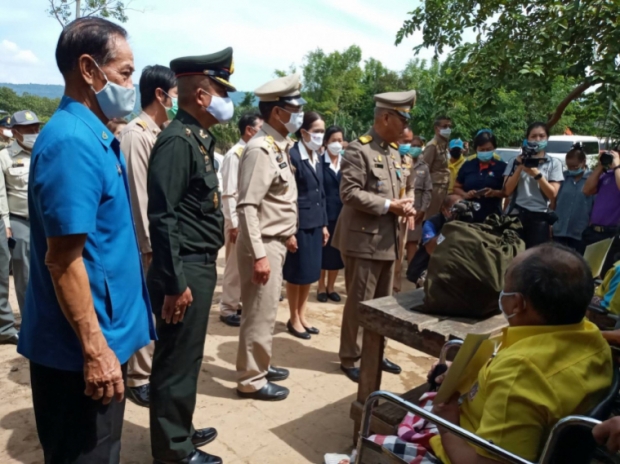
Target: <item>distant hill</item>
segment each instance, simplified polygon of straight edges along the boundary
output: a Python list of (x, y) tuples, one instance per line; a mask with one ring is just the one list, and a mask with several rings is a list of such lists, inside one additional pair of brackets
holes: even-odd
[[(32, 84), (18, 84), (0, 83), (0, 87), (6, 87), (12, 89), (20, 96), (25, 93), (48, 98), (62, 98), (64, 91), (64, 86), (60, 85)], [(245, 96), (245, 92), (231, 92), (229, 95), (235, 104), (238, 105), (242, 101)], [(140, 100), (139, 91), (136, 101), (136, 112), (139, 112), (139, 104)]]

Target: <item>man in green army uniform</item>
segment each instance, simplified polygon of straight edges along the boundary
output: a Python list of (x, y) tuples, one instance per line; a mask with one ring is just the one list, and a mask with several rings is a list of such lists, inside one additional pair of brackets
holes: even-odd
[(208, 321), (217, 276), (215, 263), (218, 251), (224, 244), (223, 217), (214, 160), (215, 139), (208, 129), (214, 125), (230, 121), (235, 110), (227, 92), (236, 90), (228, 81), (233, 69), (232, 48), (209, 55), (174, 59), (170, 64), (178, 79), (178, 115), (160, 135), (151, 154), (147, 183), (149, 228), (153, 255), (153, 261), (148, 273), (147, 284), (157, 325), (158, 340), (155, 344), (151, 381), (150, 423), (152, 452), (155, 464), (172, 463), (194, 464), (209, 463), (223, 463), (221, 459), (196, 449), (215, 439), (217, 432), (212, 428), (194, 430), (192, 420), (196, 399), (197, 382), (202, 361)]

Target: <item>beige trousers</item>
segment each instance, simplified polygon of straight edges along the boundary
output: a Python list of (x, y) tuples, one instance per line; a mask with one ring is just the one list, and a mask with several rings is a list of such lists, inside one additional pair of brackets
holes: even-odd
[(241, 308), (240, 299), (240, 279), (237, 260), (236, 244), (231, 243), (229, 239), (229, 233), (230, 227), (227, 223), (225, 227), (225, 258), (226, 262), (222, 285), (222, 293), (220, 301), (220, 315), (225, 316), (235, 314)]
[(431, 202), (428, 208), (425, 216), (427, 219), (434, 215), (438, 214), (440, 212), (442, 204), (444, 200), (447, 195), (448, 189), (448, 184), (433, 184), (433, 188), (432, 193)]
[(237, 243), (237, 256), (241, 287), (241, 298), (243, 309), (241, 320), (239, 343), (236, 366), (238, 377), (238, 390), (244, 392), (252, 392), (260, 390), (267, 383), (266, 377), (271, 361), (273, 335), (281, 292), (282, 282), (282, 273), (286, 252), (286, 248), (283, 241), (276, 239), (262, 238), (271, 270), (269, 279), (266, 285), (257, 285), (252, 282), (254, 260), (248, 245), (242, 240)]
[[(150, 343), (133, 354), (128, 362), (127, 371), (127, 383), (128, 387), (138, 387), (149, 383), (152, 369), (152, 363), (155, 346), (154, 341), (151, 341)], [(149, 267), (144, 266), (145, 263), (143, 261), (143, 268), (145, 277)]]
[(394, 270), (394, 261), (383, 261), (355, 258), (343, 255), (343, 260), (345, 264), (345, 282), (347, 293), (347, 299), (344, 307), (342, 323), (339, 355), (343, 368), (354, 368), (361, 357), (361, 349), (363, 332), (358, 321), (358, 306), (360, 302), (391, 295)]
[(396, 260), (394, 268), (394, 273), (393, 290), (400, 292), (401, 288), (402, 276), (403, 262), (404, 260), (406, 264), (405, 255), (406, 255), (405, 250), (407, 239), (408, 231), (406, 223), (399, 223), (399, 234), (398, 253), (399, 259)]

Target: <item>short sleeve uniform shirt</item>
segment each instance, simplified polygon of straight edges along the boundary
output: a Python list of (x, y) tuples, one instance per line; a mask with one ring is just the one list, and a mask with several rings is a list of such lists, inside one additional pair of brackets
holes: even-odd
[(32, 153), (28, 195), (31, 226), (31, 252), (30, 277), (18, 348), (18, 352), (34, 362), (52, 368), (71, 371), (81, 371), (83, 367), (82, 351), (78, 339), (59, 305), (49, 271), (45, 264), (47, 238), (78, 234), (86, 234), (83, 258), (89, 280), (94, 306), (100, 326), (109, 346), (115, 353), (121, 364), (125, 363), (135, 351), (146, 345), (155, 337), (149, 300), (144, 278), (131, 210), (125, 162), (117, 139), (89, 109), (65, 95), (56, 113), (43, 128)]

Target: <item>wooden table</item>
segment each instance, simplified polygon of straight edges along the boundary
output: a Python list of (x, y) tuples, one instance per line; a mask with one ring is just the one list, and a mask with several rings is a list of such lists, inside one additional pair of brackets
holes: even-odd
[[(451, 339), (464, 339), (468, 333), (484, 334), (489, 333), (494, 335), (508, 325), (501, 313), (483, 320), (429, 315), (410, 310), (423, 305), (424, 292), (422, 288), (412, 291), (360, 303), (359, 310), (359, 321), (364, 330), (360, 374), (360, 379), (356, 401), (352, 403), (350, 416), (354, 421), (354, 441), (359, 433), (363, 406), (369, 394), (380, 389), (382, 374), (381, 365), (384, 355), (384, 342), (386, 337), (433, 356), (438, 357), (443, 345)], [(375, 433), (389, 434), (394, 432), (393, 426), (404, 418), (404, 412), (389, 405), (377, 407), (371, 426)], [(426, 389), (425, 384), (403, 395), (408, 401), (416, 401)]]

